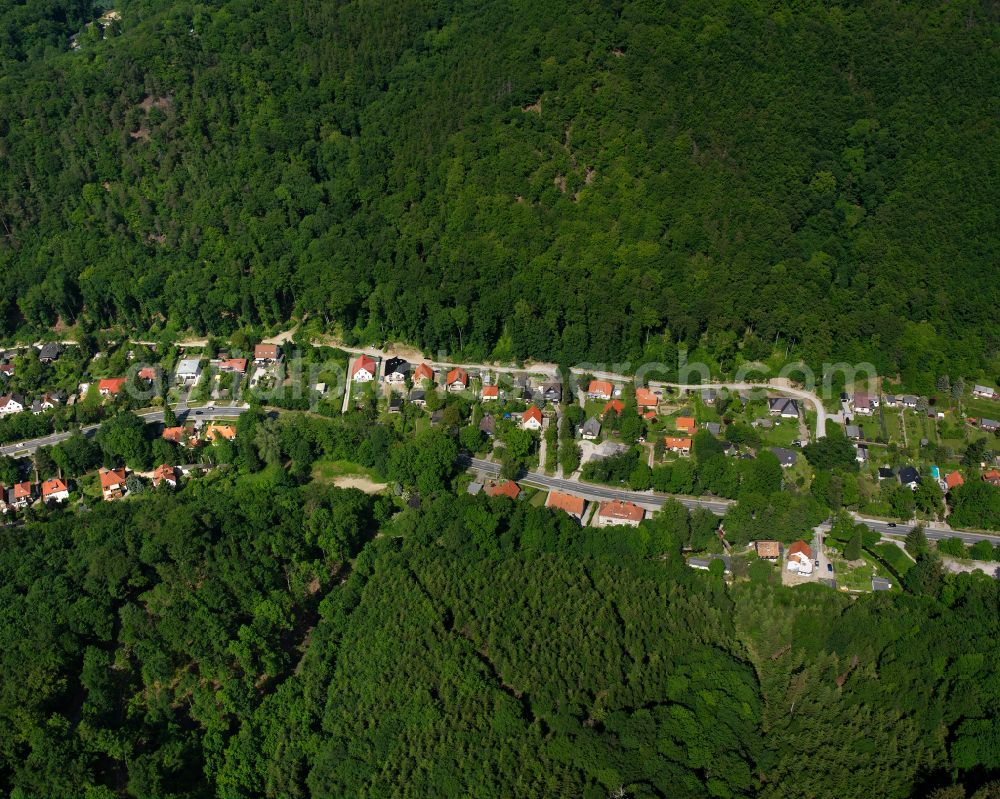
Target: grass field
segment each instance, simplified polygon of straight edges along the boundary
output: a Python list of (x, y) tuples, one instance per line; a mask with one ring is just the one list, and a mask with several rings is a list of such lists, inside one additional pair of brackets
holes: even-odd
[(340, 477), (350, 476), (355, 477), (366, 477), (376, 481), (377, 478), (371, 471), (353, 462), (342, 460), (337, 461), (329, 460), (321, 460), (314, 463), (311, 477), (318, 482), (331, 482)]
[(883, 542), (875, 545), (872, 549), (875, 555), (890, 566), (901, 577), (913, 566), (914, 562), (907, 553), (895, 544), (887, 542)]

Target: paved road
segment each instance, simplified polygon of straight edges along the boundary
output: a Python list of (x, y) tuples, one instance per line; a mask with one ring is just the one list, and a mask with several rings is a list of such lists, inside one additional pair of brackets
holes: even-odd
[[(699, 498), (658, 495), (651, 492), (638, 492), (601, 485), (586, 483), (576, 480), (548, 476), (537, 472), (531, 472), (518, 482), (573, 494), (591, 501), (599, 501), (613, 499), (622, 499), (650, 509), (659, 509), (667, 500), (675, 499), (688, 508), (705, 507), (719, 515), (724, 515), (729, 506), (733, 504), (731, 500), (712, 498)], [(465, 462), (476, 470), (495, 477), (499, 474), (500, 464), (480, 459), (470, 458)]]
[[(19, 457), (31, 455), (38, 448), (56, 444), (69, 438), (78, 431), (88, 437), (94, 435), (99, 428), (99, 423), (26, 441), (0, 446), (0, 455)], [(248, 405), (240, 406), (220, 406), (213, 408), (194, 408), (190, 409), (178, 407), (174, 412), (179, 420), (185, 420), (229, 418), (240, 414), (247, 409)], [(162, 422), (164, 417), (163, 410), (141, 412), (136, 414), (147, 423)]]
[[(688, 508), (704, 507), (721, 517), (735, 501), (716, 498), (701, 498), (656, 494), (652, 492), (639, 492), (583, 482), (576, 479), (552, 477), (536, 472), (530, 472), (518, 481), (530, 485), (572, 494), (593, 501), (616, 499), (629, 501), (648, 509), (659, 509), (668, 499), (675, 499)], [(961, 538), (968, 545), (985, 539), (995, 545), (1000, 545), (1000, 534), (981, 533), (954, 529), (940, 525), (926, 525), (925, 530), (928, 540), (938, 540), (953, 537)], [(854, 514), (856, 520), (884, 536), (905, 536), (914, 525), (907, 523), (895, 524)], [(497, 463), (475, 458), (465, 458), (463, 465), (494, 477), (499, 474), (500, 467)], [(821, 568), (825, 571), (825, 563), (821, 558)], [(828, 529), (828, 523), (822, 526), (824, 531)]]
[[(995, 546), (1000, 544), (1000, 534), (981, 533), (952, 528), (942, 524), (927, 524), (924, 529), (928, 540), (937, 540), (955, 537), (962, 539), (966, 544), (973, 544), (979, 541), (986, 540), (990, 542)], [(916, 525), (909, 523), (901, 523), (895, 524), (881, 520), (864, 517), (854, 514), (855, 519), (884, 536), (904, 536)]]

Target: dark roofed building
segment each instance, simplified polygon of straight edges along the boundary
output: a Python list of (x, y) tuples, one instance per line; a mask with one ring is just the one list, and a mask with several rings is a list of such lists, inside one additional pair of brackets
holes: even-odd
[(777, 457), (782, 468), (788, 468), (795, 465), (797, 458), (797, 451), (791, 449), (779, 447), (771, 447), (770, 451)]

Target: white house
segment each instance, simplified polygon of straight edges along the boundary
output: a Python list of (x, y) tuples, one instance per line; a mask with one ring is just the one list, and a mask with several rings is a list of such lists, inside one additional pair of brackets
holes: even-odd
[(992, 399), (996, 398), (996, 393), (994, 389), (990, 387), (979, 385), (975, 385), (972, 392), (973, 396), (981, 398)]
[(179, 361), (175, 373), (177, 380), (182, 383), (191, 383), (197, 381), (201, 373), (201, 361), (197, 358), (186, 358)]
[(50, 480), (43, 482), (41, 486), (41, 496), (44, 503), (61, 503), (66, 501), (69, 497), (68, 485), (61, 479), (55, 478)]
[(362, 383), (370, 382), (375, 378), (376, 366), (374, 359), (366, 355), (360, 355), (353, 363), (351, 367), (351, 380), (355, 382)]
[(24, 398), (16, 394), (7, 394), (0, 397), (0, 417), (2, 417), (18, 413), (24, 411)]
[(798, 540), (788, 547), (787, 554), (787, 570), (793, 572), (803, 575), (810, 575), (813, 571), (813, 553), (810, 547), (804, 541)]
[(541, 412), (536, 406), (532, 405), (524, 412), (521, 421), (521, 428), (536, 431), (541, 430), (542, 424), (542, 416)]

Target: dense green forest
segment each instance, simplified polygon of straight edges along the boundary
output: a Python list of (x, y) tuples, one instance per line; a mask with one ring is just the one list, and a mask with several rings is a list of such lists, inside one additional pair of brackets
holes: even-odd
[[(868, 360), (927, 394), (937, 373), (996, 376), (998, 238), (998, 20), (995, 6), (970, 0), (933, 3), (652, 2), (530, 3), (221, 0), (211, 3), (125, 0), (119, 25), (91, 31), (78, 51), (55, 53), (47, 29), (69, 32), (80, 8), (41, 9), (0, 62), (0, 328), (4, 333), (56, 323), (163, 325), (223, 333), (245, 324), (274, 324), (307, 312), (354, 340), (407, 339), (431, 351), (463, 349), (468, 356), (536, 356), (567, 361), (649, 357), (672, 362), (678, 344), (696, 347), (722, 367), (788, 350), (809, 360)], [(4, 11), (5, 28), (15, 27), (34, 3)]]
[(768, 564), (759, 560), (746, 579), (727, 587), (719, 573), (689, 570), (679, 554), (695, 520), (676, 503), (637, 530), (580, 528), (566, 516), (521, 502), (435, 493), (387, 522), (378, 502), (356, 491), (295, 482), (279, 470), (203, 477), (177, 494), (159, 491), (80, 514), (60, 513), (0, 532), (0, 789), (19, 797), (132, 797), (561, 796), (702, 797), (966, 797), (1000, 773), (999, 586), (983, 574), (946, 575), (922, 555), (902, 593), (851, 598), (818, 586), (783, 590)]

